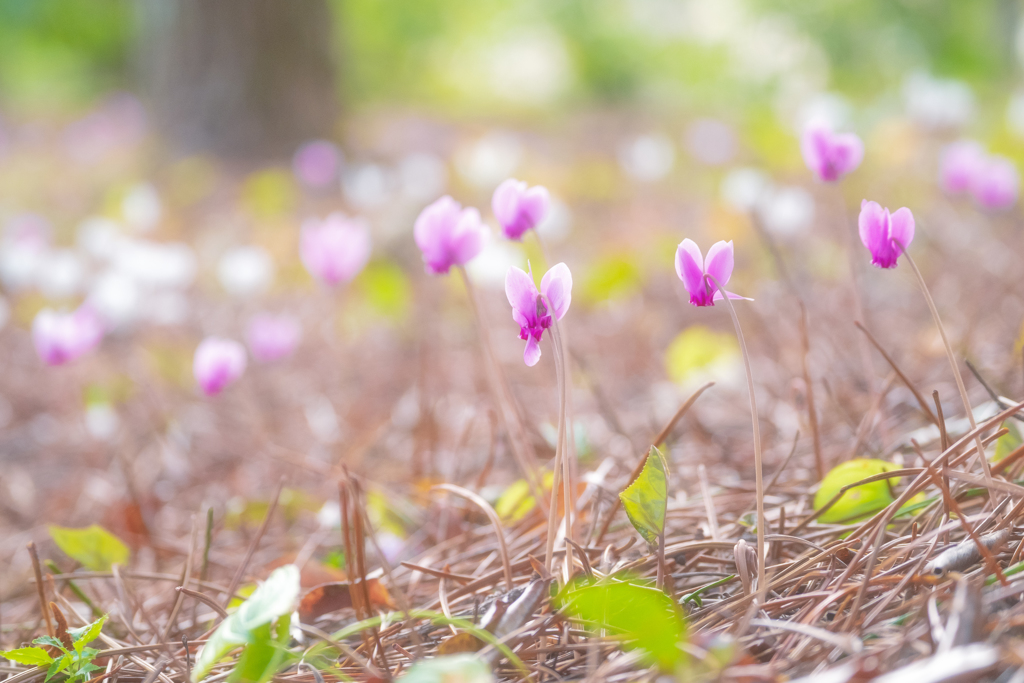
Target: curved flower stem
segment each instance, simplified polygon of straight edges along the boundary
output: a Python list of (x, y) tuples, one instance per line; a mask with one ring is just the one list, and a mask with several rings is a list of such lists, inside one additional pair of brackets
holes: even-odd
[[(564, 532), (566, 540), (572, 540), (573, 521), (575, 513), (575, 486), (571, 459), (572, 449), (568, 446), (573, 435), (567, 415), (568, 393), (568, 381), (563, 343), (558, 322), (552, 317), (552, 343), (556, 368), (556, 375), (559, 392), (559, 419), (553, 482), (549, 518), (545, 562), (549, 570), (554, 547), (555, 527), (554, 521), (557, 516), (557, 495), (559, 480), (563, 488)], [(566, 580), (571, 577), (573, 568), (572, 545), (567, 542), (565, 548)]]
[(467, 291), (478, 330), (484, 358), (485, 373), (501, 420), (508, 435), (512, 452), (535, 500), (544, 501), (543, 482), (534, 465), (535, 460), (506, 380), (494, 355), (489, 334), (480, 312), (475, 289), (464, 267), (457, 266)]
[(761, 441), (757, 408), (749, 356), (740, 324), (733, 304), (720, 283), (711, 275), (706, 275), (712, 282), (717, 290), (723, 293), (722, 300), (727, 304), (741, 349), (745, 368), (752, 420), (755, 458), (755, 482), (757, 517), (758, 595), (758, 602), (763, 603), (766, 586), (765, 520), (762, 456)]
[[(907, 259), (916, 277), (939, 332), (956, 381), (957, 387), (961, 397), (972, 431), (975, 431), (977, 427), (970, 401), (965, 388), (955, 355), (947, 336), (936, 306), (925, 281), (913, 258), (902, 244), (894, 240)], [(978, 455), (982, 464), (987, 486), (990, 492), (994, 491), (991, 471), (980, 436), (976, 434), (975, 439)]]

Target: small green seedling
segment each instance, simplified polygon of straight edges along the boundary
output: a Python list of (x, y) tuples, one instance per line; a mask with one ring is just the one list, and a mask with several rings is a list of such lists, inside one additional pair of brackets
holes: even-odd
[[(92, 623), (79, 629), (68, 629), (67, 633), (71, 638), (73, 647), (69, 650), (59, 639), (51, 636), (43, 636), (34, 640), (36, 647), (27, 647), (0, 652), (1, 655), (11, 661), (28, 666), (48, 666), (45, 682), (63, 672), (66, 676), (65, 683), (83, 683), (91, 678), (92, 672), (100, 670), (100, 667), (92, 663), (94, 658), (99, 654), (99, 650), (86, 646), (98, 637), (108, 615), (104, 616)], [(59, 651), (58, 656), (52, 656), (45, 646), (51, 646)]]

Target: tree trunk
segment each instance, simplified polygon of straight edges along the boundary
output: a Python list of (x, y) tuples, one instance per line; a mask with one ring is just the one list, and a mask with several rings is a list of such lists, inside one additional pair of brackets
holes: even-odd
[(325, 0), (146, 0), (140, 4), (139, 57), (143, 87), (153, 113), (156, 127), (173, 154), (208, 152), (239, 160), (257, 160), (290, 154), (302, 140), (331, 135), (338, 113), (331, 16)]

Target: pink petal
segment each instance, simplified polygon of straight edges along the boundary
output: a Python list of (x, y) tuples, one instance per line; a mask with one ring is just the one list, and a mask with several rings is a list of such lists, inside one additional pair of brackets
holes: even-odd
[(985, 164), (985, 153), (980, 144), (974, 141), (966, 140), (961, 140), (946, 146), (942, 154), (940, 165), (940, 184), (946, 192), (954, 194), (970, 190), (976, 181)]
[(452, 235), (461, 216), (461, 205), (452, 198), (446, 195), (424, 208), (419, 215), (414, 225), (414, 238), (423, 255), (423, 259), (430, 271), (437, 273), (447, 272), (452, 264), (449, 260), (448, 251)]
[(474, 258), (483, 249), (484, 230), (478, 209), (470, 207), (462, 211), (451, 237), (448, 247), (448, 257), (453, 265), (464, 265)]
[(684, 284), (687, 291), (692, 294), (700, 291), (703, 286), (704, 266), (703, 257), (698, 246), (688, 238), (680, 243), (677, 248), (675, 264), (677, 274)]
[(529, 319), (536, 314), (536, 303), (539, 293), (530, 275), (515, 266), (511, 266), (506, 275), (505, 288), (507, 299), (514, 310), (519, 312)]
[(520, 201), (527, 188), (527, 184), (510, 177), (499, 185), (492, 196), (492, 210), (499, 223), (503, 226), (509, 225), (515, 221), (519, 211)]
[(220, 393), (225, 387), (243, 374), (247, 361), (244, 347), (237, 341), (215, 337), (207, 337), (198, 346), (195, 353), (193, 367), (194, 376), (204, 393), (211, 396)]
[(806, 165), (820, 180), (832, 180), (828, 177), (828, 154), (831, 131), (826, 125), (820, 122), (812, 122), (805, 128), (801, 138), (801, 152)]
[[(727, 242), (723, 241), (719, 241), (709, 249), (705, 263), (705, 272), (715, 278), (722, 287), (729, 281), (734, 267), (734, 254), (732, 241)], [(714, 283), (710, 283), (713, 288), (715, 287)]]
[(888, 229), (887, 212), (876, 202), (863, 200), (861, 211), (858, 218), (858, 225), (860, 237), (863, 243), (874, 256), (888, 241)]
[(547, 214), (550, 202), (550, 193), (544, 186), (535, 186), (527, 190), (520, 203), (520, 212), (526, 216), (531, 227), (536, 227), (544, 218)]
[(533, 336), (530, 336), (527, 341), (524, 351), (524, 362), (529, 367), (535, 366), (541, 357), (541, 351), (539, 343)]
[(552, 267), (543, 277), (541, 283), (541, 292), (549, 302), (553, 310), (552, 312), (557, 320), (561, 320), (569, 308), (571, 301), (572, 279), (570, 271), (565, 263), (559, 263)]
[(834, 136), (832, 154), (835, 171), (840, 175), (844, 175), (853, 171), (858, 167), (863, 159), (864, 149), (862, 141), (856, 134), (847, 133)]
[[(728, 298), (734, 300), (740, 300), (753, 301), (753, 299), (746, 297), (730, 292), (726, 291)], [(718, 301), (724, 299), (720, 290), (716, 291), (713, 297), (713, 301)]]
[[(908, 248), (914, 237), (915, 231), (915, 221), (911, 211), (904, 206), (892, 214), (890, 218), (890, 238), (894, 241), (899, 243), (904, 249)], [(897, 246), (897, 253), (903, 253)]]

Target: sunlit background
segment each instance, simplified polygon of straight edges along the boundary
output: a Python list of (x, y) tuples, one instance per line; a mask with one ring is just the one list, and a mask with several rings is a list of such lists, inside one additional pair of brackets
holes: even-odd
[[(39, 524), (101, 521), (124, 538), (186, 535), (191, 514), (210, 505), (228, 532), (257, 524), (279, 475), (290, 476), (286, 524), (337, 525), (333, 479), (343, 464), (380, 482), (371, 502), (399, 557), (423, 548), (430, 482), (477, 482), (493, 502), (519, 477), (503, 441), (495, 447), (472, 315), (460, 280), (426, 276), (411, 233), (418, 212), (444, 193), (479, 209), (492, 228), (491, 192), (510, 175), (550, 188), (553, 207), (537, 234), (520, 245), (494, 235), (469, 268), (501, 363), (507, 367), (543, 464), (552, 456), (557, 409), (550, 354), (529, 370), (502, 290), (507, 267), (568, 262), (575, 282), (567, 326), (575, 364), (576, 438), (583, 467), (621, 474), (686, 395), (709, 378), (718, 381), (669, 453), (684, 482), (703, 458), (719, 483), (749, 478), (749, 431), (741, 362), (726, 311), (690, 309), (672, 267), (679, 240), (735, 240), (738, 266), (730, 287), (757, 300), (743, 309), (760, 385), (768, 463), (779, 462), (802, 432), (797, 461), (810, 470), (798, 303), (785, 280), (797, 282), (811, 315), (810, 360), (828, 459), (892, 453), (919, 422), (912, 398), (877, 356), (867, 377), (849, 300), (851, 270), (860, 272), (870, 327), (910, 373), (939, 387), (950, 416), (961, 409), (939, 342), (910, 276), (869, 271), (852, 227), (862, 198), (914, 208), (923, 265), (958, 343), (1009, 396), (1020, 390), (1020, 207), (988, 214), (967, 198), (945, 196), (938, 183), (942, 147), (965, 136), (1016, 163), (1024, 162), (1024, 12), (1014, 0), (493, 0), (183, 1), (0, 0), (0, 512), (10, 548), (21, 547)], [(246, 322), (261, 311), (288, 312), (302, 321), (302, 340), (294, 356), (277, 363), (253, 363), (239, 384), (213, 400), (199, 394), (192, 372), (193, 351), (207, 334), (243, 339)], [(332, 290), (316, 283), (299, 260), (302, 222), (336, 211), (366, 220), (374, 247), (368, 266), (346, 287)], [(67, 367), (46, 367), (34, 351), (29, 330), (40, 309), (71, 310), (85, 302), (100, 315), (107, 334), (97, 352)], [(801, 160), (799, 134), (815, 118), (862, 136), (864, 164), (838, 187), (817, 182)], [(876, 430), (873, 426), (875, 386), (887, 389)], [(141, 563), (159, 564), (152, 548), (135, 538)], [(0, 587), (21, 586), (22, 573), (6, 572)], [(26, 557), (10, 552), (12, 566), (27, 572)]]

